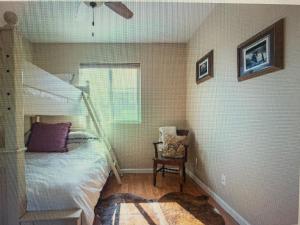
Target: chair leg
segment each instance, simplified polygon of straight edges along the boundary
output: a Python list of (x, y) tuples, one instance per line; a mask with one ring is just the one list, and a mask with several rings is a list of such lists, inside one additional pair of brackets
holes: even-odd
[(182, 164), (181, 164), (179, 168), (180, 180), (180, 192), (184, 191), (183, 190), (184, 177), (183, 172), (184, 163)]
[(156, 186), (156, 182), (157, 170), (157, 163), (154, 159), (153, 164), (153, 185)]
[(183, 177), (185, 183), (186, 181), (186, 171), (185, 164), (183, 164)]
[(165, 165), (163, 163), (162, 170), (162, 175), (164, 178), (165, 174)]

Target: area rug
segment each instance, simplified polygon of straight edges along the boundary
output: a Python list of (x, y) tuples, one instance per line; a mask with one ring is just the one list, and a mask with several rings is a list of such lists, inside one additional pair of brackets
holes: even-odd
[(224, 225), (225, 223), (221, 215), (215, 212), (214, 208), (208, 202), (208, 197), (203, 195), (195, 197), (189, 194), (181, 193), (170, 193), (165, 195), (158, 200), (148, 200), (132, 194), (115, 194), (105, 199), (101, 199), (98, 203), (95, 209), (96, 218), (95, 219), (94, 225)]

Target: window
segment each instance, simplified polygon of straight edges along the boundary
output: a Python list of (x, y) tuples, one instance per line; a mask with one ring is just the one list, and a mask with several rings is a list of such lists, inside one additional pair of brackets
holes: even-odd
[(80, 70), (80, 82), (84, 82), (89, 81), (92, 100), (97, 110), (101, 110), (102, 114), (104, 114), (105, 120), (117, 123), (141, 123), (141, 118), (140, 113), (141, 109), (140, 98), (140, 68), (139, 64), (124, 64), (92, 65), (83, 65), (82, 63)]

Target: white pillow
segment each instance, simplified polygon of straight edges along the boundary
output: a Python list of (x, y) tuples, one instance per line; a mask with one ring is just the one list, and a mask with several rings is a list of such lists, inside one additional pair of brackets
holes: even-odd
[(94, 140), (98, 140), (98, 136), (97, 138), (95, 135), (85, 131), (75, 131), (73, 132), (69, 132), (67, 142), (68, 144), (73, 143), (85, 143)]

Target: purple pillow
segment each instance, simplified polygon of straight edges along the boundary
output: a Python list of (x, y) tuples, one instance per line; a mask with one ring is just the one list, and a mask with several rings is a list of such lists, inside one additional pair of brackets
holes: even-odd
[(27, 148), (29, 152), (64, 152), (68, 151), (67, 146), (67, 139), (69, 131), (70, 131), (71, 123), (60, 123), (52, 124), (42, 123), (38, 122), (33, 124), (31, 129), (31, 133), (27, 144)]

